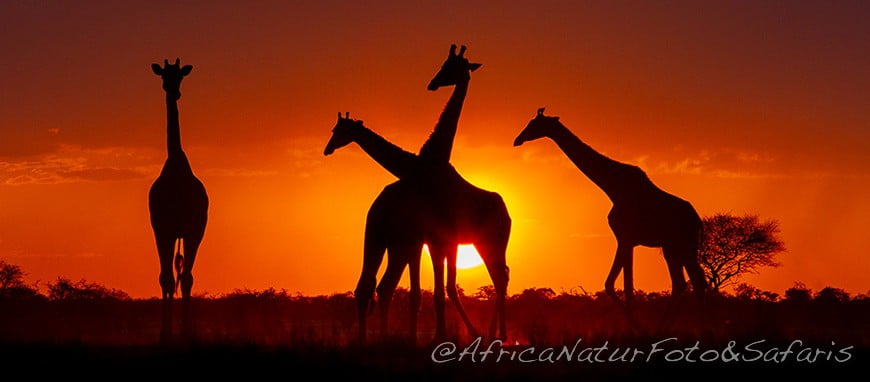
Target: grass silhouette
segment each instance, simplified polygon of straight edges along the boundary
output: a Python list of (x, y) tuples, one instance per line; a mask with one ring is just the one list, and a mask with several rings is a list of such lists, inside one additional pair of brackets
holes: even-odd
[[(403, 318), (407, 316), (407, 290), (400, 289), (395, 297), (391, 336), (381, 338), (376, 331), (369, 334), (374, 343), (362, 347), (356, 344), (355, 301), (350, 293), (316, 296), (293, 295), (280, 290), (240, 290), (218, 297), (196, 297), (191, 300), (196, 329), (192, 341), (160, 346), (161, 300), (10, 298), (0, 300), (0, 358), (9, 363), (38, 361), (56, 367), (85, 370), (96, 362), (110, 368), (131, 368), (164, 363), (162, 367), (184, 364), (205, 368), (226, 367), (320, 371), (335, 376), (365, 376), (375, 379), (382, 373), (404, 377), (517, 378), (608, 377), (629, 376), (648, 373), (726, 372), (749, 369), (804, 376), (814, 372), (825, 373), (851, 370), (860, 367), (870, 348), (870, 298), (866, 296), (830, 298), (830, 291), (814, 294), (814, 298), (766, 300), (749, 295), (712, 298), (704, 304), (702, 317), (690, 302), (680, 308), (674, 323), (665, 329), (657, 328), (670, 301), (666, 293), (636, 293), (639, 331), (630, 330), (620, 307), (602, 292), (590, 294), (567, 291), (556, 293), (548, 288), (532, 288), (510, 297), (508, 304), (508, 345), (519, 343), (519, 348), (572, 345), (580, 338), (585, 347), (602, 345), (648, 348), (653, 343), (672, 336), (687, 347), (697, 341), (707, 348), (723, 348), (730, 340), (742, 345), (765, 339), (764, 347), (786, 347), (793, 339), (824, 350), (853, 346), (851, 362), (839, 365), (829, 362), (784, 365), (769, 363), (744, 365), (672, 363), (665, 362), (592, 364), (577, 362), (521, 364), (516, 362), (475, 364), (467, 362), (438, 365), (431, 361), (435, 323), (431, 292), (424, 291), (419, 327), (421, 340), (415, 347), (404, 341)], [(466, 296), (464, 302), (471, 319), (480, 325), (488, 322), (492, 302)], [(462, 347), (471, 342), (454, 316), (447, 332)]]

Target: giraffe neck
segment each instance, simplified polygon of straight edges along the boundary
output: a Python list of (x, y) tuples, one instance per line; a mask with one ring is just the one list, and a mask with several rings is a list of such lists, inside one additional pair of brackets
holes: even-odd
[[(560, 124), (549, 136), (576, 166), (582, 172), (614, 202), (621, 199), (634, 190), (638, 180), (642, 181), (646, 177), (644, 173), (635, 167), (611, 159), (599, 153), (583, 142), (566, 128)], [(643, 179), (638, 179), (639, 174)]]
[(445, 164), (449, 163), (455, 136), (462, 107), (468, 91), (468, 81), (461, 81), (454, 86), (453, 92), (440, 116), (433, 132), (421, 148), (419, 156), (421, 160), (425, 160), (434, 163), (441, 163)]
[(380, 165), (395, 176), (401, 179), (411, 176), (415, 172), (417, 156), (406, 151), (385, 139), (376, 133), (365, 127), (360, 126), (356, 128), (353, 139), (366, 153)]
[(167, 146), (168, 154), (171, 156), (183, 153), (180, 136), (179, 117), (179, 112), (177, 102), (177, 98), (168, 94), (166, 95), (167, 120)]

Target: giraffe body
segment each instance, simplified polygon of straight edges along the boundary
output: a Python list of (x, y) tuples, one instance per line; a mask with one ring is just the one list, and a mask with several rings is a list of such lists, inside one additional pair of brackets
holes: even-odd
[[(472, 336), (476, 336), (476, 331), (465, 313), (456, 291), (456, 252), (459, 244), (474, 244), (488, 269), (497, 293), (496, 306), (490, 333), (493, 337), (497, 325), (501, 338), (506, 335), (504, 304), (509, 276), (505, 256), (511, 222), (505, 204), (498, 194), (477, 188), (462, 178), (449, 162), (458, 120), (467, 91), (470, 72), (480, 67), (464, 58), (465, 46), (457, 55), (453, 45), (447, 60), (428, 86), (429, 91), (453, 84), (454, 90), (432, 134), (417, 155), (406, 152), (364, 127), (361, 122), (341, 117), (324, 152), (327, 156), (338, 148), (354, 142), (381, 165), (400, 179), (384, 189), (370, 209), (367, 219), (363, 269), (355, 293), (358, 304), (360, 340), (364, 341), (366, 333), (366, 316), (374, 291), (378, 294), (381, 310), (381, 332), (385, 331), (390, 300), (406, 264), (411, 268), (411, 309), (410, 332), (414, 337), (420, 300), (419, 281), (419, 261), (424, 243), (429, 244), (435, 276), (436, 337), (444, 337), (446, 333), (444, 315), (445, 295), (444, 272), (446, 263), (447, 278), (446, 293), (453, 302)], [(382, 261), (385, 249), (388, 254), (387, 270), (379, 285), (375, 288), (377, 270)]]
[[(414, 178), (402, 179), (385, 187), (370, 208), (366, 222), (363, 269), (354, 294), (357, 298), (361, 340), (365, 338), (366, 316), (370, 308), (373, 294), (377, 292), (381, 317), (381, 332), (387, 331), (387, 318), (392, 295), (406, 266), (409, 266), (411, 285), (410, 291), (411, 315), (409, 323), (411, 336), (415, 337), (417, 316), (420, 304), (419, 269), (423, 245), (428, 243), (435, 275), (436, 337), (444, 337), (446, 333), (444, 314), (445, 291), (444, 276), (445, 263), (447, 276), (446, 294), (456, 306), (461, 318), (472, 336), (478, 335), (463, 309), (456, 290), (456, 252), (459, 245), (474, 244), (486, 266), (497, 292), (496, 305), (489, 336), (495, 336), (497, 329), (500, 337), (506, 336), (504, 308), (509, 272), (505, 257), (511, 226), (511, 219), (503, 199), (496, 193), (478, 188), (466, 181), (453, 167), (448, 165), (438, 173), (440, 188), (430, 188), (432, 177), (420, 182)], [(384, 275), (376, 288), (376, 275), (386, 251), (388, 262)], [(444, 199), (443, 194), (452, 195)]]
[(513, 146), (519, 146), (528, 141), (546, 137), (552, 139), (576, 166), (607, 195), (614, 205), (608, 215), (608, 223), (617, 240), (617, 249), (613, 264), (605, 282), (605, 289), (611, 296), (615, 296), (614, 283), (620, 272), (624, 272), (624, 289), (627, 303), (631, 302), (633, 291), (633, 248), (639, 245), (644, 246), (662, 248), (672, 283), (673, 296), (680, 296), (687, 288), (683, 270), (689, 275), (695, 293), (701, 296), (706, 289), (706, 282), (698, 261), (697, 256), (702, 227), (701, 219), (689, 202), (668, 193), (656, 186), (640, 168), (615, 161), (595, 151), (570, 132), (556, 117), (544, 116), (543, 108), (538, 110), (538, 114), (516, 138)]
[[(192, 70), (192, 66), (181, 67), (178, 59), (174, 65), (164, 61), (164, 66), (152, 65), (152, 69), (163, 81), (163, 88), (166, 93), (167, 117), (167, 158), (160, 174), (151, 187), (149, 193), (149, 208), (151, 225), (154, 233), (160, 262), (160, 282), (164, 307), (163, 335), (164, 339), (171, 335), (171, 302), (174, 297), (176, 287), (180, 283), (183, 305), (183, 319), (185, 332), (189, 331), (189, 300), (193, 283), (192, 272), (197, 253), (206, 228), (209, 201), (204, 185), (197, 179), (181, 146), (177, 103), (181, 96), (180, 87), (181, 80)], [(177, 284), (172, 270), (175, 262), (178, 279)]]

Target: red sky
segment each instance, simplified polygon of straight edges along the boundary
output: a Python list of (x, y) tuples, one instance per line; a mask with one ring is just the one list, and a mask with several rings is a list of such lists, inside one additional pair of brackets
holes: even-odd
[[(508, 253), (513, 294), (531, 286), (601, 290), (616, 245), (605, 219), (611, 203), (551, 142), (540, 141), (513, 148), (512, 140), (542, 105), (588, 144), (615, 159), (642, 166), (658, 186), (693, 203), (699, 213), (750, 213), (779, 220), (788, 251), (780, 256), (783, 266), (744, 279), (762, 288), (780, 292), (800, 280), (815, 290), (830, 284), (858, 294), (869, 290), (870, 255), (867, 244), (870, 176), (870, 32), (866, 2), (731, 2), (715, 5), (680, 1), (665, 9), (649, 3), (513, 2), (267, 2), (137, 2), (88, 2), (5, 2), (0, 5), (0, 89), (0, 259), (23, 266), (29, 281), (84, 277), (141, 297), (158, 295), (157, 258), (147, 214), (147, 192), (165, 158), (165, 112), (160, 82), (148, 65), (176, 56), (195, 67), (182, 86), (181, 127), (184, 148), (211, 198), (210, 221), (195, 269), (195, 292), (223, 293), (234, 289), (275, 287), (312, 294), (353, 290), (359, 272), (365, 211), (383, 186), (395, 180), (354, 146), (325, 157), (321, 156), (338, 110), (349, 112), (392, 141), (415, 152), (430, 132), (450, 92), (424, 90), (452, 43), (467, 43), (469, 57), (485, 65), (474, 74), (459, 129), (452, 162), (475, 185), (501, 193), (515, 222)], [(662, 291), (670, 286), (659, 251), (643, 249), (635, 257), (636, 288)], [(468, 291), (488, 283), (483, 269), (461, 270), (458, 282)], [(423, 287), (431, 287), (430, 266), (423, 275)]]

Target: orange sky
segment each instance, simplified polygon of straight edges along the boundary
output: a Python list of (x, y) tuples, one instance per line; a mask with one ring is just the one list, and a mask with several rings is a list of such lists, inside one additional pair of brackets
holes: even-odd
[[(382, 187), (395, 180), (354, 146), (327, 158), (321, 155), (338, 111), (347, 111), (399, 145), (415, 152), (430, 132), (450, 91), (428, 92), (424, 87), (439, 66), (450, 43), (467, 43), (470, 58), (485, 65), (474, 74), (460, 124), (452, 162), (475, 185), (501, 193), (515, 222), (508, 253), (512, 294), (533, 286), (601, 290), (616, 246), (605, 220), (611, 202), (567, 160), (551, 141), (539, 141), (514, 149), (510, 142), (542, 105), (591, 146), (616, 159), (642, 166), (658, 186), (693, 203), (700, 214), (751, 213), (779, 220), (788, 251), (779, 257), (784, 266), (745, 279), (760, 287), (780, 292), (801, 280), (814, 290), (830, 284), (858, 294), (867, 291), (870, 166), (870, 32), (867, 2), (829, 4), (732, 2), (713, 6), (689, 1), (664, 10), (645, 3), (593, 5), (576, 2), (378, 2), (260, 2), (242, 9), (233, 2), (108, 2), (64, 3), (0, 2), (0, 90), (0, 259), (23, 266), (30, 281), (51, 281), (56, 277), (87, 278), (141, 297), (158, 295), (158, 264), (147, 212), (147, 192), (165, 157), (165, 113), (160, 80), (150, 72), (149, 64), (177, 56), (195, 68), (182, 85), (181, 128), (184, 148), (211, 198), (210, 220), (196, 266), (194, 292), (224, 293), (238, 287), (275, 287), (312, 294), (353, 290), (359, 273), (365, 212)], [(666, 267), (657, 250), (642, 249), (635, 255), (635, 287), (655, 291), (669, 288)], [(489, 283), (482, 268), (460, 271), (459, 283), (468, 291)], [(423, 286), (431, 288), (431, 268), (425, 260)]]

